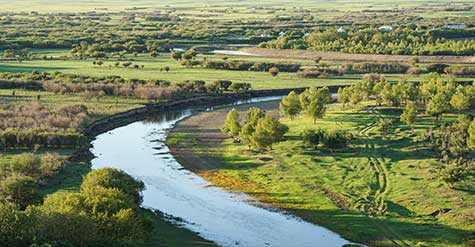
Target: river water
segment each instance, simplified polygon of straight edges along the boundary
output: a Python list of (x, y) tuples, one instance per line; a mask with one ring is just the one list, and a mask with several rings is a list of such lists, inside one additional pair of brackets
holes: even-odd
[[(183, 220), (183, 227), (199, 233), (203, 238), (213, 241), (221, 246), (262, 247), (270, 246), (277, 247), (340, 247), (349, 242), (333, 232), (277, 210), (272, 210), (247, 204), (248, 198), (245, 194), (228, 192), (216, 187), (210, 186), (210, 183), (197, 175), (185, 169), (174, 158), (165, 143), (168, 131), (180, 120), (193, 114), (196, 110), (186, 109), (186, 110), (161, 114), (154, 116), (153, 120), (139, 121), (113, 130), (100, 135), (93, 141), (91, 151), (97, 157), (92, 160), (92, 168), (111, 167), (118, 168), (143, 181), (146, 187), (143, 193), (143, 207), (155, 209)], [(262, 99), (253, 99), (254, 102), (272, 99), (276, 98), (264, 98)], [(239, 104), (246, 102), (235, 102)]]

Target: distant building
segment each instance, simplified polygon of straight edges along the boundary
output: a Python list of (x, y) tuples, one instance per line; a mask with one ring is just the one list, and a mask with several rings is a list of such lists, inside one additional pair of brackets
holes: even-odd
[(278, 35), (280, 36), (284, 36), (286, 33), (282, 31), (281, 32), (280, 31)]
[(343, 29), (343, 27), (338, 27), (340, 28), (336, 31), (339, 33), (345, 33), (346, 31), (347, 30)]
[(388, 32), (393, 30), (393, 27), (392, 26), (384, 25), (382, 27), (381, 25), (378, 29), (382, 31), (388, 31)]
[(447, 24), (443, 26), (443, 28), (448, 29), (465, 29), (466, 27), (466, 25), (464, 24)]
[(308, 32), (304, 34), (303, 37), (306, 37), (310, 35), (310, 33)]
[(264, 34), (261, 34), (260, 37), (266, 37), (267, 38), (272, 37), (272, 35), (268, 33)]

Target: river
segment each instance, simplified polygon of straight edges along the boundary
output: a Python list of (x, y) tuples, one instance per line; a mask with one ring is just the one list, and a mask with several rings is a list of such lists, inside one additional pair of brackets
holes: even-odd
[[(183, 227), (199, 233), (203, 238), (213, 241), (221, 246), (260, 247), (270, 246), (275, 247), (340, 247), (351, 242), (344, 239), (337, 234), (317, 225), (307, 222), (278, 210), (259, 207), (249, 204), (247, 195), (240, 193), (232, 193), (211, 185), (208, 181), (185, 169), (174, 158), (164, 143), (168, 132), (180, 120), (192, 114), (197, 110), (185, 109), (185, 110), (160, 114), (149, 120), (139, 121), (110, 131), (97, 136), (92, 143), (91, 152), (97, 157), (92, 160), (92, 168), (111, 167), (118, 168), (143, 181), (146, 187), (143, 193), (143, 202), (142, 206), (158, 210), (166, 214), (182, 219)], [(277, 99), (268, 97), (261, 99), (257, 98), (251, 101), (259, 101)], [(246, 103), (242, 101), (235, 104)]]

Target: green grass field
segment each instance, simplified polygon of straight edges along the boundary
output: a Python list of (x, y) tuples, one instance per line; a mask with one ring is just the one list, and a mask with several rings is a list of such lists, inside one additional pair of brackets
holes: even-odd
[[(284, 119), (284, 123), (290, 128), (285, 141), (274, 145), (272, 152), (261, 154), (248, 151), (246, 146), (227, 140), (223, 143), (207, 143), (205, 137), (186, 132), (174, 132), (168, 141), (180, 150), (192, 149), (194, 153), (217, 160), (209, 170), (198, 170), (199, 174), (210, 180), (217, 185), (231, 190), (242, 191), (254, 196), (267, 203), (290, 211), (309, 221), (325, 226), (351, 240), (368, 244), (372, 246), (413, 246), (424, 243), (428, 246), (446, 247), (464, 246), (465, 238), (475, 230), (474, 217), (475, 185), (472, 179), (460, 184), (457, 190), (451, 190), (436, 177), (442, 165), (433, 158), (433, 151), (413, 140), (415, 136), (408, 127), (398, 122), (399, 114), (392, 112), (378, 112), (360, 111), (333, 105), (326, 117), (313, 124), (310, 118), (301, 116), (294, 120)], [(348, 148), (332, 151), (324, 148), (314, 149), (303, 145), (300, 134), (304, 128), (320, 127), (326, 129), (345, 129), (353, 132), (357, 136)], [(394, 132), (384, 139), (372, 124), (381, 116), (392, 118), (396, 121)], [(224, 113), (219, 119), (213, 114), (216, 124), (212, 126), (201, 126), (198, 119), (206, 118), (205, 115), (187, 120), (199, 129), (215, 131), (224, 120)], [(416, 134), (432, 126), (432, 118), (420, 116), (415, 127)], [(387, 207), (383, 215), (375, 215), (364, 213), (371, 207)], [(435, 218), (426, 215), (443, 208), (451, 208), (452, 211)], [(446, 121), (455, 116), (445, 116)]]
[[(66, 51), (60, 51), (54, 52), (50, 50), (43, 51), (38, 49), (35, 54), (40, 54), (46, 52), (55, 58), (54, 60), (37, 60), (25, 61), (21, 63), (17, 62), (6, 62), (0, 63), (0, 72), (29, 73), (33, 71), (46, 72), (52, 72), (57, 71), (65, 73), (94, 76), (104, 76), (115, 75), (130, 79), (158, 79), (167, 80), (173, 83), (177, 83), (187, 80), (203, 80), (207, 82), (211, 82), (224, 79), (239, 82), (247, 82), (252, 84), (253, 89), (265, 89), (288, 88), (335, 85), (344, 84), (352, 84), (361, 80), (362, 75), (356, 74), (349, 74), (341, 76), (330, 76), (326, 78), (301, 78), (295, 73), (287, 73), (281, 72), (277, 77), (272, 77), (270, 73), (266, 72), (242, 71), (220, 70), (208, 69), (200, 67), (185, 67), (170, 58), (169, 54), (165, 53), (160, 54), (157, 58), (153, 58), (145, 54), (135, 57), (128, 57), (133, 64), (144, 65), (144, 68), (137, 69), (120, 67), (115, 67), (116, 59), (110, 59), (104, 62), (103, 66), (93, 65), (93, 59), (85, 60), (78, 60), (70, 59), (62, 60), (58, 58)], [(206, 56), (207, 59), (214, 60), (220, 60), (225, 56), (230, 60), (239, 60), (261, 62), (289, 62), (302, 64), (304, 68), (311, 68), (316, 66), (312, 60), (257, 57), (247, 57), (215, 55), (199, 55), (197, 59), (201, 59)], [(408, 75), (404, 74), (390, 74), (384, 76), (388, 81), (395, 82), (402, 79), (415, 81), (420, 80), (419, 76)], [(342, 62), (326, 61), (321, 62), (330, 65), (338, 65)], [(170, 67), (170, 72), (159, 71), (165, 67)], [(460, 80), (469, 80), (473, 78), (460, 78)]]

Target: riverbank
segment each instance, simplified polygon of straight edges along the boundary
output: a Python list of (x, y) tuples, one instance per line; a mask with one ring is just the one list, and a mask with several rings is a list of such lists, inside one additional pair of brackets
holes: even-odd
[[(258, 154), (247, 151), (246, 147), (232, 142), (219, 131), (225, 119), (228, 108), (198, 114), (179, 122), (170, 135), (167, 142), (176, 158), (182, 165), (208, 180), (214, 185), (232, 191), (245, 192), (262, 203), (288, 211), (310, 222), (316, 223), (342, 235), (345, 239), (373, 246), (458, 246), (464, 246), (465, 239), (470, 233), (470, 227), (458, 228), (464, 224), (468, 224), (472, 210), (469, 205), (461, 205), (456, 198), (473, 197), (468, 192), (450, 190), (432, 177), (429, 167), (437, 166), (434, 161), (427, 157), (427, 150), (402, 137), (411, 134), (410, 130), (401, 125), (396, 127), (402, 129), (387, 139), (383, 139), (370, 128), (365, 131), (372, 132), (371, 137), (361, 137), (349, 148), (335, 152), (324, 150), (310, 151), (302, 146), (299, 134), (306, 126), (313, 126), (310, 119), (300, 117), (293, 121), (283, 120), (292, 130), (288, 133), (286, 142), (275, 145), (273, 153)], [(317, 127), (345, 129), (359, 129), (376, 120), (378, 116), (365, 111), (342, 110), (332, 105), (326, 118), (318, 121)], [(387, 211), (383, 216), (372, 216), (355, 209), (354, 204), (368, 200), (371, 205), (371, 193), (384, 194)], [(264, 108), (276, 114), (278, 105), (276, 101), (235, 107), (240, 111), (242, 117), (247, 109), (252, 106)], [(436, 218), (426, 216), (443, 205), (457, 209)], [(367, 157), (374, 157), (382, 162), (379, 167), (371, 167)], [(365, 148), (368, 142), (373, 143), (374, 148), (369, 149)], [(398, 114), (390, 113), (387, 117), (396, 118)], [(421, 119), (425, 124), (430, 124), (430, 119)], [(381, 177), (387, 184), (382, 186), (379, 182)], [(387, 151), (380, 154), (382, 146)], [(385, 173), (378, 172), (376, 168), (384, 170)], [(408, 150), (412, 150), (409, 156)]]

